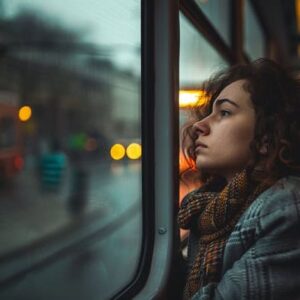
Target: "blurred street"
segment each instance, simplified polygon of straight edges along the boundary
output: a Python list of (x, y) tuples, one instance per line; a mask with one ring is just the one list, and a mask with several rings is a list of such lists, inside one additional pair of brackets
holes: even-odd
[[(113, 163), (103, 162), (98, 163), (85, 163), (84, 167), (85, 173), (85, 186), (81, 186), (74, 187), (72, 183), (72, 170), (69, 168), (66, 172), (62, 185), (59, 191), (43, 190), (40, 185), (38, 174), (33, 169), (25, 168), (23, 172), (17, 176), (13, 182), (6, 186), (3, 186), (0, 190), (0, 218), (1, 222), (0, 231), (1, 240), (0, 253), (0, 258), (4, 255), (12, 252), (18, 249), (36, 242), (40, 239), (44, 239), (48, 236), (56, 233), (73, 223), (78, 223), (78, 219), (87, 219), (94, 215), (101, 216), (97, 222), (99, 227), (107, 225), (141, 199), (141, 177), (140, 162), (117, 162)], [(84, 197), (80, 210), (76, 215), (70, 208), (71, 197), (74, 193), (74, 189), (86, 189), (80, 192), (80, 197)]]
[[(115, 162), (115, 164), (101, 162), (99, 163), (87, 163), (83, 166), (86, 172), (86, 194), (85, 205), (81, 207), (81, 211), (75, 215), (70, 209), (70, 197), (76, 188), (72, 186), (72, 170), (67, 170), (62, 187), (59, 193), (47, 191), (40, 188), (39, 178), (37, 173), (26, 169), (9, 185), (2, 188), (0, 192), (1, 206), (1, 219), (0, 234), (1, 238), (0, 265), (0, 284), (4, 284), (7, 288), (1, 290), (0, 299), (41, 300), (41, 295), (46, 294), (53, 299), (67, 299), (71, 294), (73, 299), (107, 299), (121, 286), (127, 282), (136, 270), (141, 247), (141, 162)], [(58, 258), (46, 268), (42, 268), (43, 262), (54, 256)], [(18, 288), (7, 284), (13, 278), (19, 279)], [(64, 251), (72, 246), (72, 251)]]
[(0, 95), (0, 300), (87, 299), (106, 299), (127, 283), (136, 270), (142, 248), (141, 141), (141, 16), (141, 2), (133, 0), (125, 3), (113, 1), (51, 1), (46, 4), (38, 0), (0, 0), (0, 40), (1, 44)]

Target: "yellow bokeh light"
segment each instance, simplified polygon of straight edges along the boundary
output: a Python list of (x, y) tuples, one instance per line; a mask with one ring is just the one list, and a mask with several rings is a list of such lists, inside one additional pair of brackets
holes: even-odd
[(111, 158), (115, 160), (121, 160), (125, 155), (125, 147), (121, 144), (116, 144), (112, 146), (110, 152)]
[(32, 114), (32, 111), (30, 107), (28, 106), (24, 106), (19, 109), (19, 119), (24, 122), (29, 120)]
[(136, 143), (133, 143), (129, 145), (126, 150), (126, 155), (127, 153), (128, 158), (135, 160), (140, 158), (142, 154), (142, 149), (140, 144)]
[(179, 107), (182, 108), (189, 108), (203, 105), (208, 99), (206, 92), (202, 90), (180, 90), (179, 93)]

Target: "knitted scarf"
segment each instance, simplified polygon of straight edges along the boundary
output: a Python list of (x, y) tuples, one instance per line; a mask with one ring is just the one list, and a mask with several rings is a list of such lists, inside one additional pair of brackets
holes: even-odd
[(246, 170), (241, 171), (243, 172), (237, 174), (226, 186), (222, 186), (220, 192), (213, 192), (211, 188), (216, 186), (216, 182), (209, 181), (201, 188), (192, 192), (185, 197), (181, 205), (178, 216), (178, 222), (180, 227), (184, 229), (189, 229), (199, 236), (199, 247), (187, 280), (186, 286), (184, 292), (184, 299), (190, 299), (196, 292), (200, 288), (212, 282), (216, 283), (220, 281), (223, 257), (225, 246), (231, 232), (244, 211), (257, 196), (262, 191), (257, 188), (253, 191), (253, 186), (250, 187), (250, 184)]

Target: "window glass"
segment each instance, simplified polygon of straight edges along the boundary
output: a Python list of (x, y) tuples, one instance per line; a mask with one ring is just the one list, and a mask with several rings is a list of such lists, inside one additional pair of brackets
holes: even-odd
[(265, 42), (263, 32), (257, 16), (249, 0), (245, 1), (244, 10), (245, 21), (244, 28), (244, 47), (245, 51), (252, 61), (253, 60), (265, 56)]
[(224, 40), (229, 46), (230, 44), (230, 13), (231, 1), (229, 0), (215, 0), (211, 1), (205, 0), (195, 0), (195, 1), (205, 15), (219, 33)]
[(189, 87), (196, 87), (205, 80), (213, 73), (224, 68), (227, 64), (225, 60), (221, 56), (193, 26), (185, 16), (181, 12), (180, 17), (180, 86), (181, 89)]
[[(107, 299), (132, 279), (137, 267), (141, 246), (141, 112), (141, 74), (140, 70), (141, 60), (141, 24), (140, 1), (74, 0), (2, 0), (0, 18), (0, 161), (1, 235), (0, 255), (1, 279), (8, 282), (12, 278), (19, 278), (17, 285), (1, 286), (0, 299), (40, 299), (36, 295), (43, 295), (43, 299)], [(36, 265), (57, 253), (57, 259), (34, 270)], [(84, 240), (93, 235), (94, 240), (89, 240), (75, 252), (72, 247)], [(14, 144), (14, 148), (5, 152), (2, 147)], [(19, 274), (28, 274), (22, 277), (14, 276)], [(65, 253), (66, 246), (71, 250)]]
[[(208, 79), (212, 74), (227, 66), (228, 64), (220, 55), (204, 38), (193, 26), (186, 17), (180, 14), (180, 66), (179, 64), (180, 72), (180, 91), (179, 95), (180, 113), (180, 124), (181, 126), (188, 120), (189, 110), (185, 105), (191, 105), (192, 100), (198, 97), (200, 91), (199, 89), (203, 81)], [(180, 194), (180, 200), (189, 191), (193, 189), (200, 184), (199, 181), (195, 180), (195, 174), (191, 174), (187, 173), (181, 177)], [(180, 153), (180, 168), (181, 174), (187, 167), (181, 150)]]

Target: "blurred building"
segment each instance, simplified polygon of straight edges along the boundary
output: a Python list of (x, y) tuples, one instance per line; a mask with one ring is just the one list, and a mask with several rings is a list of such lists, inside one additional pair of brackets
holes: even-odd
[[(87, 136), (92, 133), (101, 137), (107, 141), (125, 137), (136, 137), (140, 135), (140, 107), (134, 103), (140, 103), (139, 98), (140, 80), (133, 74), (125, 70), (121, 70), (108, 58), (101, 58), (102, 50), (101, 45), (86, 45), (80, 41), (80, 37), (65, 29), (57, 27), (44, 20), (42, 26), (34, 26), (36, 22), (41, 22), (38, 17), (25, 14), (7, 22), (3, 21), (2, 44), (2, 52), (0, 74), (0, 90), (5, 90), (17, 94), (20, 99), (20, 105), (29, 105), (32, 109), (33, 114), (29, 126), (24, 126), (26, 138), (30, 140), (31, 151), (38, 153), (42, 151), (40, 143), (49, 143), (53, 140), (59, 140), (65, 148), (71, 135), (83, 134)], [(23, 34), (27, 27), (31, 29), (32, 39), (23, 40)], [(43, 37), (47, 34), (47, 40)], [(48, 37), (51, 31), (52, 36)]]

